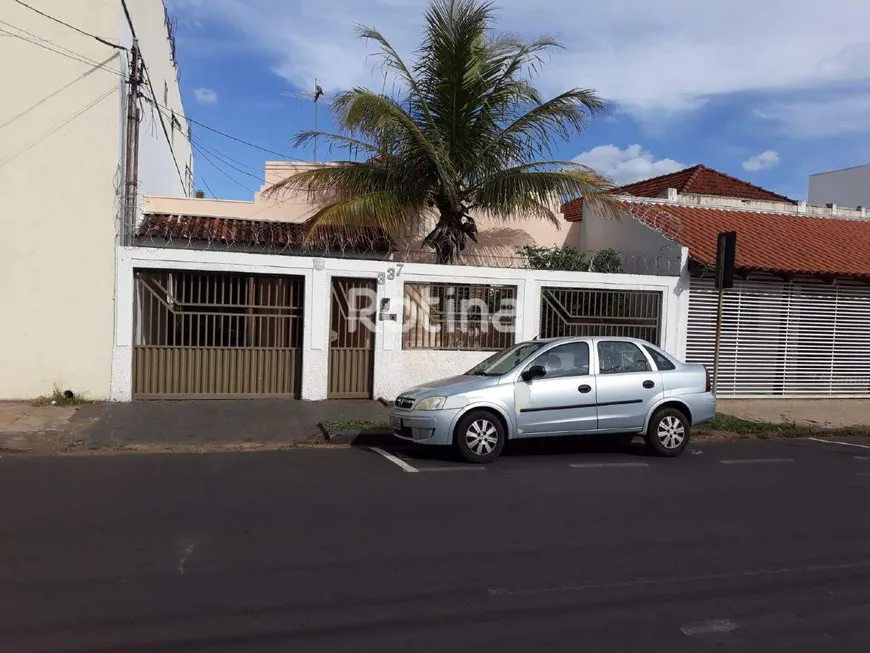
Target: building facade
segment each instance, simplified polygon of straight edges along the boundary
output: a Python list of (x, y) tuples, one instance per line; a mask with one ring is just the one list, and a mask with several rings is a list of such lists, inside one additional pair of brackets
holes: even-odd
[(824, 206), (828, 204), (850, 208), (863, 207), (870, 207), (870, 164), (816, 174), (809, 176), (808, 202), (812, 205)]
[[(115, 269), (124, 187), (127, 98), (131, 48), (136, 38), (143, 63), (140, 108), (138, 196), (149, 194), (184, 196), (192, 194), (193, 165), (184, 110), (180, 94), (171, 25), (161, 0), (40, 0), (38, 9), (56, 21), (15, 2), (3, 2), (0, 10), (0, 87), (9, 90), (0, 102), (0, 220), (8, 247), (0, 262), (0, 316), (0, 398), (29, 398), (50, 392), (54, 386), (101, 399), (110, 395), (114, 327)], [(79, 28), (85, 35), (57, 21)]]
[(865, 209), (806, 205), (700, 166), (690, 169), (625, 187), (622, 205), (626, 215), (634, 219), (614, 221), (576, 201), (565, 206), (566, 218), (580, 225), (579, 241), (588, 245), (619, 247), (622, 243), (643, 243), (651, 256), (671, 242), (687, 249), (688, 264), (681, 277), (690, 291), (684, 346), (686, 360), (713, 368), (719, 292), (714, 284), (718, 232), (737, 231), (736, 265), (738, 274), (734, 287), (723, 292), (723, 317), (717, 388), (718, 396), (747, 397), (870, 397), (870, 224)]

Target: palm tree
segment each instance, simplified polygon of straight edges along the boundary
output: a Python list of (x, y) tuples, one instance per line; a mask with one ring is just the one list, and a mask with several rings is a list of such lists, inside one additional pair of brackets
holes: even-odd
[(407, 65), (383, 35), (375, 29), (359, 26), (359, 37), (377, 43), (385, 70), (395, 75), (401, 92), (393, 97), (359, 87), (337, 95), (332, 105), (336, 125), (342, 133), (300, 132), (295, 139), (296, 147), (305, 145), (316, 137), (363, 155), (361, 160), (324, 164), (293, 175), (269, 188), (269, 195), (304, 191), (318, 207), (306, 223), (310, 232), (327, 225), (352, 230), (379, 227), (394, 235), (405, 233), (425, 215), (434, 215), (438, 221), (423, 243), (434, 250), (439, 263), (451, 263), (469, 238), (476, 242), (477, 227), (472, 215), (506, 219), (519, 217), (559, 222), (553, 204), (582, 195), (587, 202), (609, 204), (606, 194), (612, 184), (588, 168), (571, 162), (538, 160), (551, 154), (554, 142), (583, 131), (590, 117), (607, 112), (607, 105), (594, 90), (574, 88), (544, 101), (532, 82), (549, 52), (561, 45), (548, 35), (524, 43), (515, 35), (493, 33), (493, 4), (480, 0), (433, 0), (426, 12), (424, 37), (412, 65)]

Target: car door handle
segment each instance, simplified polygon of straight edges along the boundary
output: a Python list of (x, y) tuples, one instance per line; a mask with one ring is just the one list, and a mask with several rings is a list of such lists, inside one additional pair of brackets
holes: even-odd
[(645, 380), (643, 383), (643, 387), (647, 389), (652, 389), (655, 385), (655, 383), (651, 380)]
[(592, 389), (590, 385), (589, 385), (583, 384), (585, 385), (580, 385), (577, 390), (581, 393), (589, 393)]

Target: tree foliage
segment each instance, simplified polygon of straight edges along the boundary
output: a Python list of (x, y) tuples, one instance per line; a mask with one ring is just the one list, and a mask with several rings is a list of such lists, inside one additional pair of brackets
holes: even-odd
[(589, 202), (607, 205), (611, 183), (588, 168), (571, 162), (549, 160), (554, 144), (584, 130), (590, 117), (605, 113), (608, 105), (591, 89), (574, 88), (545, 100), (531, 82), (559, 43), (548, 35), (524, 42), (515, 35), (494, 32), (493, 4), (482, 0), (433, 0), (426, 12), (423, 38), (411, 64), (406, 63), (381, 33), (370, 27), (359, 27), (359, 37), (375, 43), (385, 70), (396, 77), (398, 93), (391, 97), (360, 86), (338, 95), (331, 106), (339, 133), (304, 131), (296, 135), (295, 146), (304, 146), (315, 138), (326, 139), (333, 147), (346, 148), (360, 160), (323, 164), (293, 175), (269, 188), (269, 194), (305, 191), (318, 207), (306, 224), (312, 230), (328, 225), (352, 229), (377, 226), (399, 236), (428, 214), (434, 214), (438, 221), (423, 243), (434, 250), (440, 263), (450, 263), (470, 239), (476, 242), (477, 228), (473, 215), (498, 220), (521, 218), (559, 221), (554, 206), (581, 195)]
[(587, 254), (572, 246), (555, 246), (549, 247), (533, 245), (525, 245), (516, 249), (517, 253), (525, 259), (527, 269), (546, 270), (559, 270), (589, 272), (620, 273), (624, 271), (622, 256), (615, 249), (606, 249)]

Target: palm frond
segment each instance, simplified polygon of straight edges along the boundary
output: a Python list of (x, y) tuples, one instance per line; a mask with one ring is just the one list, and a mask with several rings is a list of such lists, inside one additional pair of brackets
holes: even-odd
[(614, 204), (610, 192), (613, 183), (587, 168), (571, 162), (536, 162), (516, 166), (497, 172), (482, 180), (469, 193), (470, 206), (473, 210), (484, 211), (491, 216), (501, 216), (506, 219), (518, 217), (543, 218), (552, 221), (559, 220), (551, 207), (558, 206), (581, 195), (592, 203), (607, 206)]
[(404, 237), (408, 224), (417, 219), (422, 210), (422, 206), (407, 202), (407, 198), (387, 190), (358, 194), (333, 202), (321, 208), (306, 220), (304, 224), (307, 232), (316, 233), (318, 228), (326, 226), (338, 227), (351, 234), (363, 233), (376, 227), (382, 229), (393, 237)]
[(264, 191), (264, 197), (274, 197), (286, 193), (307, 193), (309, 201), (316, 205), (324, 202), (335, 196), (341, 197), (387, 190), (395, 185), (395, 180), (391, 179), (390, 171), (381, 166), (371, 163), (341, 163), (325, 164), (298, 172), (272, 185)]
[(313, 141), (317, 139), (322, 139), (326, 140), (330, 147), (337, 146), (345, 147), (349, 150), (355, 149), (375, 154), (380, 154), (380, 149), (379, 145), (344, 134), (339, 134), (313, 130), (303, 130), (296, 134), (293, 141), (293, 146), (297, 148), (306, 146)]
[(340, 113), (344, 126), (351, 130), (360, 130), (375, 139), (381, 138), (383, 133), (409, 141), (403, 152), (404, 162), (414, 168), (425, 178), (434, 176), (433, 181), (439, 182), (441, 192), (449, 203), (457, 205), (460, 200), (456, 183), (458, 175), (453, 168), (452, 162), (445, 152), (429, 139), (419, 126), (396, 100), (361, 88), (357, 88), (336, 98), (334, 106)]
[(403, 82), (407, 84), (416, 101), (422, 115), (426, 118), (427, 126), (433, 133), (435, 125), (434, 119), (427, 103), (427, 99), (421, 90), (417, 80), (401, 57), (389, 42), (378, 30), (359, 24), (357, 31), (360, 38), (374, 41), (380, 46), (382, 63), (388, 69), (397, 72)]
[(551, 153), (553, 140), (557, 137), (567, 141), (574, 134), (584, 131), (587, 121), (587, 110), (591, 116), (607, 115), (609, 108), (608, 104), (598, 96), (595, 91), (587, 89), (572, 89), (531, 108), (500, 131), (484, 149), (482, 156), (492, 153), (505, 153), (527, 159)]

